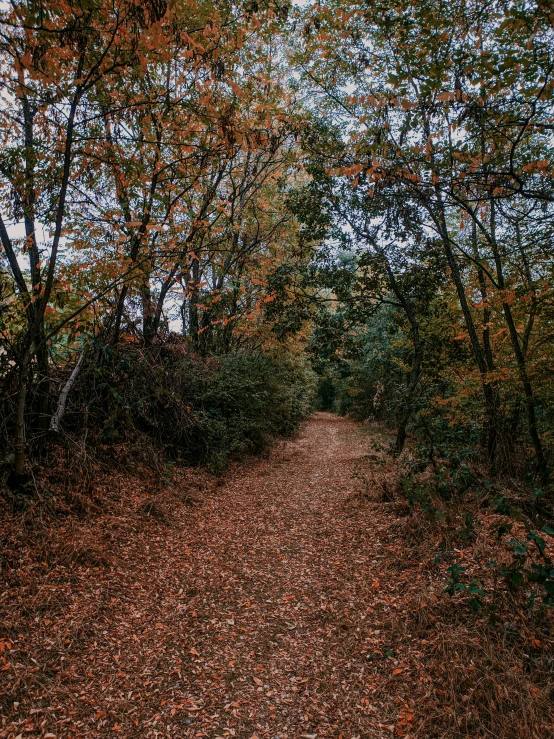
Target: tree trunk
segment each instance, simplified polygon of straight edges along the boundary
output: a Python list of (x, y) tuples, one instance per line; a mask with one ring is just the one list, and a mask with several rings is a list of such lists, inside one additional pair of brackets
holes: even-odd
[(200, 268), (197, 260), (195, 260), (192, 265), (190, 278), (188, 282), (189, 294), (189, 333), (193, 348), (198, 351), (199, 340), (199, 331), (198, 298), (198, 294), (200, 278)]
[(127, 284), (124, 284), (122, 287), (118, 297), (114, 325), (113, 337), (112, 341), (115, 346), (118, 343), (121, 329), (121, 323), (123, 316), (125, 301), (128, 290)]
[(152, 343), (156, 335), (156, 312), (153, 303), (149, 280), (146, 280), (141, 289), (141, 296), (143, 319), (143, 339), (146, 346), (150, 346)]
[[(25, 176), (22, 197), (26, 243), (29, 262), (32, 290), (34, 301), (29, 302), (27, 312), (28, 325), (31, 332), (36, 331), (38, 348), (36, 353), (37, 357), (37, 388), (38, 394), (37, 415), (34, 425), (40, 433), (47, 429), (47, 415), (49, 400), (49, 372), (48, 349), (43, 339), (45, 335), (44, 314), (40, 310), (40, 300), (42, 289), (41, 259), (36, 236), (36, 225), (35, 204), (36, 200), (35, 183), (35, 173), (36, 153), (34, 143), (34, 120), (37, 108), (26, 93), (21, 99), (24, 127)], [(39, 443), (43, 437), (39, 432), (38, 439)]]
[(510, 304), (503, 302), (503, 308), (513, 348), (516, 358), (520, 380), (524, 390), (525, 402), (529, 431), (536, 457), (537, 467), (542, 483), (546, 485), (550, 483), (550, 477), (546, 460), (537, 424), (536, 415), (536, 411), (532, 386), (527, 369), (525, 357), (521, 349), (519, 338), (511, 310)]
[(493, 469), (495, 462), (497, 426), (498, 422), (493, 388), (490, 381), (488, 368), (484, 353), (479, 341), (475, 325), (465, 291), (458, 264), (453, 251), (448, 230), (442, 199), (437, 190), (438, 212), (435, 212), (432, 204), (426, 203), (426, 207), (436, 225), (443, 244), (444, 251), (450, 270), (468, 333), (475, 360), (480, 373), (484, 399), (486, 420), (485, 427), (488, 441), (487, 446), (487, 451), (489, 458), (489, 464)]
[(406, 393), (403, 402), (403, 406), (398, 425), (394, 451), (396, 455), (400, 455), (404, 447), (407, 435), (407, 425), (412, 412), (412, 403), (421, 374), (421, 367), (423, 359), (423, 347), (417, 322), (414, 320), (411, 329), (412, 340), (414, 349), (414, 355), (411, 369), (408, 378)]
[(395, 455), (400, 455), (403, 450), (407, 436), (407, 427), (412, 411), (412, 403), (416, 388), (420, 378), (423, 359), (423, 346), (419, 330), (419, 326), (414, 308), (406, 298), (397, 281), (386, 254), (380, 250), (381, 256), (383, 258), (390, 285), (393, 292), (403, 309), (410, 326), (410, 330), (414, 352), (412, 366), (408, 378), (406, 393), (403, 399), (403, 408), (399, 419), (394, 451)]
[(44, 340), (45, 336), (44, 325), (42, 323), (37, 340), (39, 347), (37, 350), (37, 376), (38, 398), (36, 428), (40, 432), (37, 438), (40, 445), (44, 437), (44, 433), (48, 426), (48, 413), (50, 398), (50, 380), (48, 354), (48, 347)]
[[(529, 431), (535, 454), (537, 467), (542, 483), (546, 486), (550, 481), (550, 476), (537, 424), (534, 396), (532, 386), (527, 369), (526, 358), (521, 346), (519, 337), (509, 302), (503, 297), (502, 305), (518, 369), (519, 378), (523, 387)], [(490, 243), (494, 257), (499, 288), (505, 296), (506, 287), (501, 256), (496, 239), (495, 216), (495, 205), (494, 200), (491, 196), (490, 204), (491, 208), (490, 235)]]
[(15, 486), (22, 486), (26, 481), (26, 455), (25, 444), (26, 440), (25, 429), (25, 411), (31, 356), (30, 350), (26, 350), (21, 361), (18, 381), (15, 424), (15, 439), (14, 448), (15, 462), (14, 466), (15, 480)]
[(68, 395), (78, 376), (85, 356), (85, 349), (80, 356), (69, 378), (65, 384), (60, 394), (56, 411), (50, 421), (49, 430), (53, 433), (58, 433), (60, 423), (65, 411)]
[[(487, 416), (486, 440), (487, 456), (491, 470), (494, 470), (498, 443), (498, 417), (500, 409), (500, 394), (497, 381), (493, 381), (483, 385), (486, 406), (491, 409)], [(473, 256), (477, 265), (477, 274), (481, 299), (483, 303), (483, 324), (482, 335), (484, 350), (484, 354), (488, 372), (492, 373), (495, 369), (495, 365), (490, 338), (489, 322), (491, 317), (491, 313), (488, 303), (488, 296), (484, 271), (479, 265), (480, 256), (478, 246), (476, 224), (473, 222), (472, 235)]]

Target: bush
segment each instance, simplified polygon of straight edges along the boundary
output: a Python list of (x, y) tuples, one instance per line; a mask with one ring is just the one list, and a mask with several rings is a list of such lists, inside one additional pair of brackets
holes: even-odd
[(224, 357), (218, 363), (217, 369), (213, 372), (201, 397), (201, 415), (208, 430), (208, 461), (225, 460), (236, 453), (259, 452), (275, 438), (289, 434), (307, 414), (311, 406), (311, 391), (306, 389), (307, 384), (311, 387), (306, 370), (301, 364), (290, 357), (278, 358), (265, 354), (238, 354)]
[(204, 463), (220, 469), (230, 458), (239, 454), (259, 452), (276, 438), (291, 433), (311, 409), (315, 383), (305, 362), (287, 354), (276, 356), (265, 352), (241, 353), (206, 359), (191, 354), (181, 343), (148, 348), (100, 349), (94, 366), (89, 364), (72, 393), (65, 421), (66, 429), (76, 434), (85, 421), (101, 444), (112, 445), (146, 434), (172, 458), (190, 464)]

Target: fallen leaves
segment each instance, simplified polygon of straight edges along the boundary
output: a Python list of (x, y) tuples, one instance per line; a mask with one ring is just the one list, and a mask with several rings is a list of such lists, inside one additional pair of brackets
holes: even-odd
[[(85, 562), (34, 564), (30, 552), (18, 553), (19, 570), (3, 600), (5, 633), (0, 634), (0, 660), (13, 697), (1, 717), (0, 737), (39, 736), (56, 738), (113, 736), (188, 739), (238, 736), (242, 739), (315, 739), (408, 736), (421, 727), (420, 736), (430, 736), (428, 715), (451, 721), (441, 653), (446, 628), (434, 613), (443, 585), (439, 574), (426, 570), (399, 534), (399, 520), (389, 509), (368, 499), (361, 505), (352, 476), (353, 466), (367, 463), (368, 434), (359, 425), (325, 414), (316, 414), (296, 439), (278, 445), (270, 457), (231, 470), (200, 507), (177, 506), (160, 521), (146, 521), (139, 513), (140, 501), (152, 493), (140, 478), (127, 478), (124, 497), (134, 502), (85, 522), (87, 543), (103, 540), (111, 555), (109, 568)], [(486, 679), (470, 660), (461, 662), (467, 710), (474, 710), (475, 698), (470, 686)], [(542, 639), (531, 634), (529, 648), (541, 648)], [(164, 493), (155, 496), (163, 506)]]

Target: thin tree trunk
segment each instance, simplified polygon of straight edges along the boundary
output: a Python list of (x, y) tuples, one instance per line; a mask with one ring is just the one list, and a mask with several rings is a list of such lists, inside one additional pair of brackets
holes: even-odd
[(150, 346), (152, 343), (156, 335), (156, 323), (155, 308), (153, 304), (149, 279), (146, 278), (141, 289), (141, 293), (143, 328), (143, 339), (146, 346)]
[(192, 264), (191, 276), (188, 282), (189, 292), (189, 333), (194, 349), (198, 351), (199, 339), (198, 333), (200, 326), (199, 327), (198, 303), (198, 296), (200, 277), (200, 269), (198, 261), (196, 260)]
[(25, 412), (28, 382), (31, 358), (31, 352), (27, 348), (21, 360), (18, 382), (15, 425), (15, 437), (14, 450), (15, 460), (14, 469), (16, 486), (22, 485), (26, 480), (26, 457)]
[[(439, 185), (435, 185), (436, 207), (425, 197), (423, 203), (436, 226), (442, 241), (446, 258), (449, 265), (473, 351), (474, 357), (480, 373), (485, 406), (486, 424), (486, 429), (488, 444), (489, 465), (493, 468), (495, 463), (496, 448), (497, 416), (495, 405), (495, 395), (491, 384), (486, 360), (479, 340), (459, 269), (452, 247), (445, 211), (445, 207)], [(431, 132), (428, 118), (424, 113), (423, 120), (423, 127), (427, 141), (431, 142)], [(432, 146), (431, 155), (434, 161)], [(438, 171), (433, 173), (438, 175)]]
[(386, 254), (381, 250), (379, 250), (384, 262), (390, 285), (393, 292), (403, 309), (410, 326), (410, 330), (414, 352), (412, 366), (408, 378), (406, 393), (403, 399), (403, 408), (399, 418), (394, 453), (399, 456), (403, 450), (407, 436), (407, 427), (412, 411), (412, 403), (421, 374), (421, 370), (423, 359), (423, 345), (419, 330), (419, 325), (413, 307), (406, 298), (397, 281)]
[(537, 464), (537, 468), (543, 484), (548, 484), (550, 480), (547, 464), (538, 428), (536, 417), (536, 411), (533, 391), (531, 382), (528, 374), (525, 357), (521, 349), (519, 338), (511, 310), (510, 304), (503, 302), (503, 308), (513, 348), (516, 358), (520, 380), (524, 390), (525, 402), (529, 431), (535, 453)]
[(69, 378), (65, 384), (60, 394), (56, 411), (51, 418), (49, 428), (50, 432), (55, 433), (59, 432), (59, 426), (65, 412), (66, 405), (68, 396), (79, 374), (85, 355), (85, 351), (83, 351), (78, 360)]
[(494, 391), (489, 376), (487, 364), (483, 350), (480, 344), (475, 325), (465, 291), (458, 264), (455, 257), (449, 235), (442, 199), (437, 190), (438, 206), (438, 213), (434, 212), (432, 204), (426, 203), (426, 207), (437, 227), (442, 241), (445, 254), (451, 273), (470, 340), (474, 357), (480, 373), (484, 399), (486, 420), (485, 425), (488, 441), (489, 466), (494, 467), (496, 451), (496, 443), (495, 439), (497, 426), (497, 417)]
[[(82, 88), (78, 87), (73, 98), (68, 115), (66, 131), (66, 138), (63, 156), (62, 175), (54, 224), (54, 233), (46, 275), (38, 296), (28, 314), (31, 318), (27, 333), (24, 351), (21, 358), (16, 409), (16, 428), (14, 449), (15, 455), (15, 478), (16, 484), (24, 483), (26, 462), (25, 435), (25, 410), (31, 363), (38, 343), (46, 348), (46, 343), (39, 338), (44, 336), (44, 314), (50, 298), (54, 283), (57, 260), (62, 232), (66, 201), (71, 171), (72, 151), (76, 113), (83, 92)], [(33, 252), (31, 252), (31, 272), (38, 270), (38, 262), (34, 263)], [(30, 245), (32, 250), (37, 245), (33, 228)], [(82, 72), (83, 56), (81, 56), (78, 67), (78, 74)], [(25, 125), (25, 142), (27, 146), (29, 132)], [(30, 197), (33, 204), (34, 193)]]
[[(493, 409), (487, 424), (486, 435), (487, 455), (490, 467), (494, 470), (498, 443), (498, 418), (500, 407), (500, 395), (497, 381), (492, 381), (483, 387), (487, 405)], [(489, 325), (491, 313), (488, 303), (488, 297), (484, 272), (481, 267), (477, 266), (477, 274), (483, 309), (483, 325), (482, 334), (485, 359), (488, 372), (491, 373), (495, 370), (495, 366), (490, 338), (490, 330)], [(480, 257), (478, 246), (476, 224), (473, 222), (472, 235), (473, 256), (477, 265)]]
[(112, 342), (115, 346), (118, 343), (121, 329), (121, 323), (123, 315), (126, 296), (128, 291), (128, 287), (127, 284), (124, 284), (121, 289), (118, 299), (116, 310)]
[[(22, 196), (26, 245), (29, 261), (32, 291), (35, 300), (29, 302), (27, 310), (28, 323), (30, 330), (36, 323), (37, 342), (38, 348), (36, 352), (37, 360), (37, 377), (38, 401), (36, 427), (39, 432), (46, 430), (49, 398), (49, 373), (48, 348), (43, 340), (45, 335), (44, 316), (40, 311), (40, 299), (42, 291), (42, 277), (40, 263), (41, 259), (36, 236), (36, 225), (35, 204), (36, 200), (35, 183), (35, 156), (34, 121), (36, 110), (28, 95), (24, 94), (21, 98), (24, 128), (25, 178)], [(21, 77), (20, 83), (24, 86), (25, 82)]]
[(404, 406), (399, 420), (395, 445), (395, 454), (400, 455), (403, 450), (407, 436), (407, 428), (408, 422), (412, 413), (412, 403), (421, 374), (421, 367), (423, 359), (423, 347), (420, 336), (418, 323), (414, 321), (411, 327), (411, 332), (414, 349), (414, 356), (411, 369), (408, 378), (406, 393), (403, 400)]
[[(522, 350), (519, 337), (513, 316), (510, 303), (504, 297), (502, 301), (503, 310), (517, 364), (520, 381), (523, 387), (529, 431), (535, 453), (538, 471), (543, 484), (548, 484), (550, 480), (548, 468), (537, 424), (535, 403), (533, 390), (527, 369), (526, 358)], [(490, 236), (490, 244), (493, 251), (499, 288), (505, 296), (506, 286), (502, 262), (496, 238), (495, 209), (494, 199), (491, 197), (490, 203), (491, 211)]]

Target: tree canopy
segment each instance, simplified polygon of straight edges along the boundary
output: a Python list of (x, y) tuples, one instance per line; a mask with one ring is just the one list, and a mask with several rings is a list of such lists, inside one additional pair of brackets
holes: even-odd
[(511, 470), (549, 485), (552, 453), (552, 240), (554, 189), (552, 166), (553, 12), (548, 3), (505, 2), (327, 2), (292, 6), (283, 2), (93, 2), (15, 2), (1, 11), (0, 191), (1, 339), (0, 370), (5, 393), (3, 438), (15, 455), (15, 477), (25, 478), (27, 451), (40, 448), (57, 409), (58, 372), (71, 372), (86, 352), (91, 363), (120, 346), (158, 347), (178, 340), (192, 353), (206, 357), (256, 351), (306, 353), (345, 409), (384, 418), (397, 428), (396, 453), (402, 453), (407, 436), (435, 449), (461, 438), (494, 471)]

